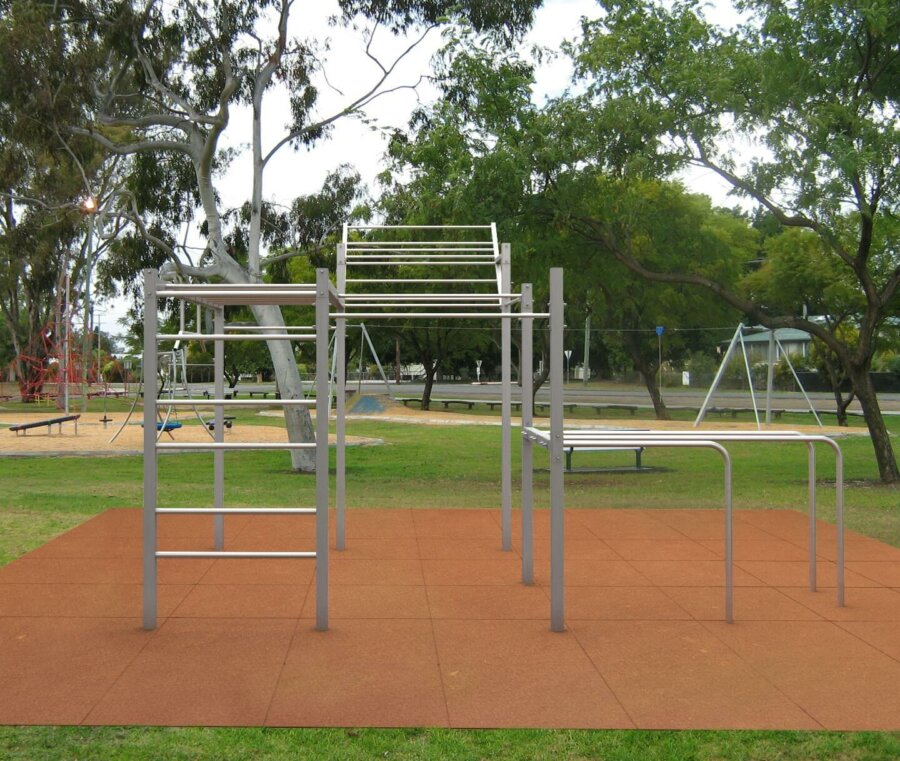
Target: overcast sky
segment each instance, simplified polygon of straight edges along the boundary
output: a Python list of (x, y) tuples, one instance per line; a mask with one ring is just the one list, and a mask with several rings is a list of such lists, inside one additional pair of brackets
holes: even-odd
[[(311, 150), (294, 151), (286, 146), (266, 170), (263, 195), (269, 200), (288, 205), (296, 196), (318, 191), (326, 174), (343, 162), (355, 167), (372, 190), (375, 176), (384, 169), (382, 158), (386, 145), (386, 134), (372, 130), (356, 119), (339, 119), (329, 138), (314, 145)], [(328, 84), (319, 77), (320, 98), (317, 107), (317, 117), (328, 116), (371, 87), (380, 75), (376, 65), (366, 57), (364, 38), (359, 30), (330, 25), (329, 18), (338, 12), (335, 0), (302, 0), (296, 4), (292, 19), (291, 35), (312, 38), (329, 45), (324, 66)], [(598, 15), (598, 5), (592, 0), (545, 0), (523, 45), (525, 51), (536, 45), (559, 51), (561, 41), (578, 37), (581, 17)], [(419, 97), (425, 101), (435, 98), (435, 90), (424, 82), (416, 92), (400, 91), (386, 95), (369, 106), (367, 114), (384, 127), (404, 127)], [(249, 151), (245, 151), (235, 159), (218, 185), (225, 207), (236, 207), (248, 199), (251, 174)], [(393, 74), (387, 86), (410, 85), (430, 69), (430, 60), (442, 42), (439, 30), (435, 30)], [(559, 96), (570, 84), (571, 68), (563, 55), (544, 62), (538, 69), (534, 100), (541, 105), (547, 97)], [(283, 134), (290, 112), (283, 92), (272, 91), (264, 106), (264, 146), (272, 147)], [(719, 203), (735, 203), (725, 198), (725, 186), (707, 171), (687, 173), (682, 179), (690, 191), (710, 195)], [(378, 30), (370, 50), (385, 63), (393, 60), (416, 37), (398, 38), (384, 30)], [(222, 147), (240, 148), (250, 140), (250, 115), (248, 109), (235, 109)], [(124, 316), (128, 306), (117, 301), (99, 305), (102, 328), (114, 334), (123, 332), (120, 327), (107, 328)], [(709, 5), (709, 18), (727, 26), (736, 19), (728, 0), (719, 0)], [(202, 245), (202, 241), (194, 237), (193, 244)]]

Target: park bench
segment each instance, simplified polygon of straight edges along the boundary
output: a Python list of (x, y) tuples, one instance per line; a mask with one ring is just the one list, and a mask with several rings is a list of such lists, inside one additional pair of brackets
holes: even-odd
[[(639, 471), (643, 469), (641, 457), (645, 447), (616, 447), (582, 448), (578, 447), (578, 452), (599, 452), (622, 451), (633, 451), (635, 455), (635, 465), (634, 470)], [(572, 459), (572, 454), (576, 447), (566, 447), (565, 452), (566, 461), (565, 470), (568, 472), (573, 472)], [(603, 470), (601, 469), (587, 469), (581, 468), (580, 472), (589, 472), (593, 470)]]
[(52, 425), (58, 425), (58, 433), (61, 434), (62, 424), (71, 421), (75, 422), (75, 433), (77, 436), (78, 430), (78, 426), (77, 422), (80, 417), (79, 413), (74, 415), (67, 415), (45, 420), (19, 424), (11, 426), (9, 430), (14, 431), (18, 437), (19, 432), (26, 436), (28, 430), (43, 427), (47, 427), (48, 431), (48, 435), (52, 433)]
[(581, 406), (593, 408), (599, 416), (603, 410), (618, 411), (628, 411), (633, 417), (638, 409), (638, 405), (614, 404), (582, 404)]
[[(233, 427), (234, 416), (224, 416), (224, 427), (229, 429)], [(215, 420), (207, 420), (206, 423), (207, 428), (211, 431), (215, 429)]]
[[(712, 407), (707, 410), (708, 413), (723, 416), (729, 415), (733, 418), (736, 418), (738, 413), (754, 414), (754, 410), (751, 408), (738, 408)], [(776, 419), (780, 419), (785, 410), (781, 409), (774, 409), (770, 411)], [(764, 412), (764, 410), (758, 410), (758, 412)]]

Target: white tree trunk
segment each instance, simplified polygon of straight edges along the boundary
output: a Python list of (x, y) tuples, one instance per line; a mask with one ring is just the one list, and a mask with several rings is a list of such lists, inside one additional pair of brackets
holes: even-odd
[[(303, 387), (290, 341), (269, 341), (267, 344), (272, 360), (279, 391), (284, 399), (303, 399)], [(315, 436), (310, 414), (308, 408), (294, 405), (285, 405), (284, 412), (288, 434), (288, 440), (293, 443), (315, 442)], [(260, 305), (252, 308), (257, 324), (272, 327), (285, 325), (279, 306)], [(291, 450), (292, 469), (303, 472), (315, 472), (314, 450)]]

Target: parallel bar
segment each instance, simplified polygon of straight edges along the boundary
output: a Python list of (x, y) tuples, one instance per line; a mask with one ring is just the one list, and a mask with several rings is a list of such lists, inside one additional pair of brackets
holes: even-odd
[(565, 628), (564, 608), (564, 496), (563, 467), (563, 336), (564, 322), (563, 281), (562, 268), (550, 268), (550, 384), (551, 390), (550, 413), (550, 473), (551, 513), (550, 517), (551, 549), (550, 585), (551, 605), (551, 631), (562, 632)]
[(316, 558), (316, 552), (296, 552), (266, 551), (261, 552), (247, 551), (157, 551), (156, 558), (223, 558), (227, 559), (242, 558)]
[[(214, 507), (220, 510), (224, 507), (224, 451), (219, 450), (214, 452)], [(214, 394), (217, 399), (224, 399), (224, 341), (216, 340), (214, 344)], [(214, 422), (214, 436), (215, 442), (220, 444), (224, 442), (225, 421), (224, 416), (224, 407), (218, 403), (215, 407)], [(214, 521), (214, 548), (220, 551), (224, 549), (224, 514), (218, 513)], [(214, 312), (214, 329), (217, 334), (224, 334), (224, 308), (216, 308)]]
[[(522, 535), (522, 582), (529, 585), (534, 583), (533, 570), (533, 443), (529, 438), (523, 438), (522, 445), (521, 527)], [(521, 321), (520, 373), (521, 377), (521, 424), (523, 429), (532, 426), (533, 420), (533, 321), (526, 318)], [(522, 284), (522, 310), (529, 311), (533, 308), (532, 284)]]
[[(510, 319), (504, 319), (501, 325), (501, 416), (502, 420), (501, 441), (501, 520), (502, 550), (512, 551), (511, 507), (512, 493), (511, 461), (511, 332), (512, 325)], [(509, 243), (502, 243), (500, 253), (501, 283), (500, 293), (507, 294), (511, 288), (511, 252)], [(501, 306), (504, 313), (510, 313), (510, 306), (508, 301)]]
[[(215, 442), (200, 443), (190, 442), (160, 442), (155, 445), (158, 450), (206, 450), (210, 451), (221, 450), (278, 450), (311, 449), (315, 448), (315, 443), (278, 443), (232, 442), (225, 443)], [(155, 434), (155, 425), (151, 422), (153, 429)]]
[(241, 508), (157, 508), (156, 514), (194, 514), (207, 515), (211, 514), (215, 511), (216, 514), (221, 513), (225, 515), (238, 515), (242, 514), (259, 515), (314, 515), (316, 512), (315, 508), (262, 508), (245, 507)]
[[(156, 517), (157, 489), (156, 404), (145, 404), (143, 414), (143, 447), (144, 451), (143, 464), (143, 628), (149, 630), (155, 629), (157, 624), (157, 521)], [(142, 372), (145, 390), (152, 389), (147, 395), (155, 397), (158, 358), (154, 338), (158, 329), (157, 272), (153, 269), (145, 269), (143, 273), (144, 279), (144, 338)]]
[(317, 368), (316, 387), (316, 440), (314, 445), (316, 454), (316, 630), (327, 631), (329, 624), (329, 568), (328, 564), (329, 534), (328, 525), (329, 477), (328, 433), (329, 417), (328, 400), (329, 382), (327, 370), (329, 364), (328, 359), (329, 299), (330, 283), (328, 270), (320, 267), (316, 272), (316, 331), (319, 337), (316, 346), (316, 364)]

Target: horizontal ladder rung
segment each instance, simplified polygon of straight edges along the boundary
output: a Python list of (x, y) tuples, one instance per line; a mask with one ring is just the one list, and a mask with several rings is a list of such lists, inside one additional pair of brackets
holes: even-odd
[(246, 507), (243, 508), (156, 508), (156, 514), (193, 514), (214, 516), (219, 515), (236, 515), (240, 514), (259, 515), (316, 515), (316, 508), (258, 508)]
[(249, 450), (314, 449), (317, 443), (273, 443), (239, 442), (232, 443), (208, 442), (199, 443), (189, 442), (158, 442), (156, 445), (157, 449), (166, 450)]
[(245, 334), (235, 333), (209, 334), (195, 333), (191, 334), (157, 334), (156, 341), (207, 341), (266, 340), (311, 341), (316, 341), (316, 335), (312, 334), (282, 333), (249, 333)]
[(204, 398), (191, 398), (187, 399), (178, 399), (170, 400), (160, 399), (156, 401), (158, 407), (179, 406), (185, 407), (218, 405), (225, 406), (269, 406), (273, 405), (308, 406), (315, 406), (316, 402), (314, 399), (226, 399)]
[(261, 552), (247, 551), (157, 551), (155, 554), (157, 558), (316, 558), (316, 552), (290, 552), (268, 551)]

